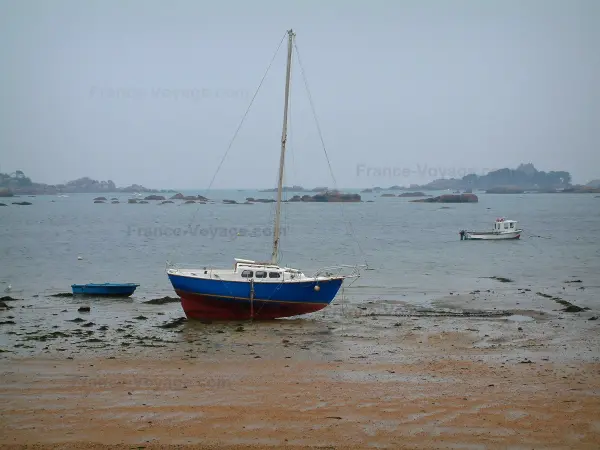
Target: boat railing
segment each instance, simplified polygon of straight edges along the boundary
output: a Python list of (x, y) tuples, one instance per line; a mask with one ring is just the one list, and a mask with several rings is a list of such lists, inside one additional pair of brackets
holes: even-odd
[(210, 266), (203, 266), (201, 267), (197, 264), (192, 264), (172, 263), (167, 261), (166, 266), (166, 270), (187, 270), (208, 271), (217, 270), (217, 268)]
[(356, 278), (360, 277), (360, 273), (362, 269), (367, 268), (367, 265), (339, 265), (335, 266), (331, 266), (322, 268), (316, 271), (313, 276), (314, 278), (323, 277), (331, 277)]
[[(337, 265), (335, 266), (330, 266), (322, 268), (316, 271), (312, 277), (314, 278), (323, 277), (331, 277), (356, 278), (360, 277), (361, 270), (369, 267), (365, 265)], [(213, 271), (220, 269), (209, 266), (198, 267), (197, 265), (174, 263), (166, 262), (166, 271), (171, 270), (181, 271), (182, 270), (187, 270), (206, 271), (213, 278)]]

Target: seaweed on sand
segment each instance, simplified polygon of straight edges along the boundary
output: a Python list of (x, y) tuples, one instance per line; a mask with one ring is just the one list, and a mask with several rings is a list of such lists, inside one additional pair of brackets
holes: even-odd
[(169, 322), (165, 322), (164, 324), (157, 326), (160, 328), (166, 329), (175, 328), (179, 326), (184, 324), (187, 320), (185, 317), (179, 317)]
[(513, 282), (513, 280), (505, 277), (493, 276), (488, 278), (493, 279), (500, 282), (506, 283)]
[(585, 310), (585, 308), (582, 308), (571, 303), (559, 297), (550, 295), (549, 294), (545, 294), (541, 292), (536, 292), (537, 295), (547, 298), (551, 299), (566, 307), (561, 311), (566, 312), (580, 312)]
[(169, 303), (179, 303), (181, 298), (177, 297), (172, 297), (166, 296), (161, 298), (153, 299), (143, 302), (145, 304), (157, 305), (161, 305)]

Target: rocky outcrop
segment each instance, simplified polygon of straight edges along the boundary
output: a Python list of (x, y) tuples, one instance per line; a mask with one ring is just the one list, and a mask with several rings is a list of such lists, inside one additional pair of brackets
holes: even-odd
[(247, 197), (249, 198), (246, 198), (246, 203), (273, 203), (277, 201), (274, 199), (256, 199), (251, 197)]
[(14, 202), (11, 204), (16, 205), (21, 205), (23, 206), (28, 205), (32, 205), (32, 203), (24, 201), (22, 202)]
[(166, 200), (164, 196), (155, 195), (145, 196), (144, 200), (159, 200), (161, 201)]
[(230, 200), (227, 199), (223, 200), (223, 203), (226, 204), (238, 204), (238, 202), (234, 200)]
[(411, 202), (416, 202), (439, 203), (474, 203), (478, 202), (478, 197), (474, 194), (447, 194), (436, 197), (432, 197), (423, 199), (412, 200)]
[(323, 193), (317, 194), (313, 196), (305, 195), (301, 197), (296, 195), (289, 200), (291, 202), (361, 202), (361, 196), (358, 194), (345, 194), (338, 191), (328, 191)]
[(308, 195), (298, 196), (300, 195), (296, 195), (289, 199), (289, 202), (313, 202), (314, 200), (312, 196)]
[(128, 203), (130, 204), (134, 204), (138, 203), (137, 199), (128, 199)]
[(205, 197), (200, 195), (194, 196), (185, 196), (181, 193), (178, 193), (169, 198), (171, 199), (169, 200), (198, 200), (204, 202), (208, 201), (209, 200)]
[(358, 194), (346, 194), (336, 191), (332, 191), (330, 192), (326, 192), (322, 194), (318, 194), (313, 197), (316, 202), (361, 202), (361, 196)]
[(422, 192), (406, 192), (398, 195), (398, 197), (423, 197), (428, 196)]
[(382, 197), (396, 197), (396, 195), (394, 194), (385, 193), (380, 196)]
[(94, 198), (94, 201), (105, 201), (108, 199), (105, 197), (98, 197)]
[(103, 204), (106, 202), (103, 200), (94, 200), (94, 203), (99, 203)]
[(161, 205), (164, 204), (171, 204), (175, 202), (169, 200), (165, 200), (160, 203)]

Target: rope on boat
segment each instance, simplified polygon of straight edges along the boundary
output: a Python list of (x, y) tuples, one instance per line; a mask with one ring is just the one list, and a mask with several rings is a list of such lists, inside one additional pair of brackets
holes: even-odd
[[(327, 161), (330, 174), (334, 184), (334, 189), (337, 189), (337, 184), (326, 148), (322, 132), (319, 123), (306, 76), (301, 60), (300, 54), (295, 39), (294, 42), (294, 46), (296, 53), (304, 84), (306, 89), (309, 102), (313, 115), (323, 150)], [(340, 202), (339, 207), (340, 205), (341, 214), (348, 231), (356, 243), (367, 268), (369, 267), (366, 255), (354, 233), (351, 221), (345, 219), (343, 208), (343, 202)]]
[(250, 320), (252, 321), (254, 318), (254, 310), (253, 306), (254, 296), (254, 280), (253, 277), (250, 281), (251, 284), (250, 289)]

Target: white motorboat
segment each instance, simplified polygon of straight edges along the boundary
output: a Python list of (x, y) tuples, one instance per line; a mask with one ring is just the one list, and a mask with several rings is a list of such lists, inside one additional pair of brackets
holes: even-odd
[(519, 239), (523, 230), (517, 227), (517, 221), (512, 220), (508, 220), (504, 218), (499, 218), (495, 221), (493, 230), (488, 232), (480, 232), (461, 230), (459, 233), (461, 240), (496, 240)]

